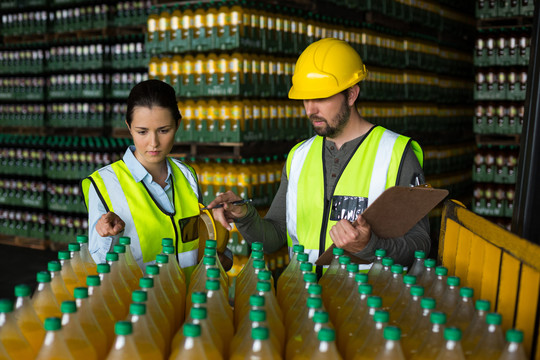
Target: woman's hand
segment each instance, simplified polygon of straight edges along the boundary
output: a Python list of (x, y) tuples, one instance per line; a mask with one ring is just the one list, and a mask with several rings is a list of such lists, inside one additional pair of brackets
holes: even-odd
[[(233, 230), (229, 224), (235, 220), (244, 217), (247, 213), (247, 205), (235, 205), (231, 204), (232, 202), (242, 200), (242, 198), (236, 194), (231, 191), (228, 191), (216, 197), (207, 207), (212, 210), (215, 221), (216, 220), (220, 223), (228, 230)], [(212, 209), (212, 208), (220, 204), (224, 204), (222, 208)]]
[(96, 230), (98, 234), (102, 237), (113, 236), (118, 234), (124, 230), (125, 226), (124, 222), (118, 215), (113, 212), (109, 212), (102, 215), (96, 224)]

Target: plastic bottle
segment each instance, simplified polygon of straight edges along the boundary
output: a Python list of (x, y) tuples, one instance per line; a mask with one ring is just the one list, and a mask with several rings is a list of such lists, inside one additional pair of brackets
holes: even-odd
[(70, 294), (70, 298), (73, 299), (74, 288), (80, 286), (84, 286), (84, 282), (80, 285), (78, 278), (73, 269), (71, 265), (71, 256), (69, 251), (58, 251), (58, 258), (62, 266), (61, 275), (66, 287)]
[(49, 317), (44, 321), (44, 326), (46, 333), (43, 344), (35, 360), (48, 360), (53, 359), (72, 360), (76, 359), (75, 355), (69, 350), (62, 331), (61, 319), (57, 317)]
[(488, 359), (495, 359), (500, 356), (505, 346), (504, 336), (501, 328), (502, 316), (497, 313), (488, 313), (486, 316), (487, 329), (482, 334), (470, 356), (468, 358), (473, 360)]
[(459, 302), (460, 298), (460, 292), (459, 288), (460, 282), (460, 278), (455, 276), (448, 276), (447, 279), (447, 287), (444, 292), (443, 292), (439, 302), (439, 309), (444, 312), (451, 315), (456, 308)]
[[(146, 265), (146, 272), (148, 277), (154, 280), (154, 292), (158, 300), (163, 311), (169, 320), (171, 324), (171, 334), (175, 333), (180, 326), (183, 319), (180, 315), (180, 309), (176, 310), (171, 303), (162, 283), (160, 275), (159, 268), (157, 265)], [(183, 314), (183, 308), (182, 311)]]
[(343, 359), (338, 351), (335, 341), (335, 330), (327, 327), (323, 327), (317, 334), (317, 341), (315, 342), (315, 346), (312, 346), (303, 353), (293, 358), (294, 359), (339, 359)]
[(171, 360), (176, 359), (180, 360), (197, 359), (207, 359), (211, 360), (216, 359), (223, 359), (223, 357), (212, 342), (204, 341), (201, 335), (202, 333), (201, 325), (197, 324), (187, 323), (183, 327), (183, 340), (174, 356), (169, 357)]
[(329, 309), (331, 297), (333, 297), (342, 282), (346, 279), (347, 275), (347, 265), (350, 264), (350, 257), (345, 255), (341, 255), (339, 259), (339, 267), (334, 275), (331, 280), (326, 285), (322, 286), (322, 296), (323, 302), (326, 308)]
[(145, 359), (145, 354), (141, 353), (137, 347), (133, 335), (133, 326), (131, 322), (127, 321), (120, 321), (115, 324), (115, 333), (116, 335), (113, 346), (109, 352), (106, 360), (123, 360), (128, 359), (139, 360)]
[(58, 304), (60, 304), (64, 301), (72, 299), (72, 296), (66, 286), (62, 278), (61, 271), (62, 267), (59, 261), (50, 261), (48, 264), (47, 269), (50, 273), (51, 277), (51, 287), (54, 294), (57, 300)]
[(114, 324), (116, 320), (102, 293), (100, 276), (96, 275), (89, 275), (87, 278), (88, 293), (89, 297), (88, 301), (90, 310), (105, 333), (107, 338), (107, 347), (110, 348), (114, 333)]
[(355, 330), (355, 324), (347, 321), (348, 319), (353, 318), (361, 321), (368, 310), (367, 300), (372, 293), (372, 286), (369, 284), (362, 284), (357, 287), (358, 296), (353, 303), (345, 305), (338, 317), (338, 321), (335, 326), (338, 332), (338, 348), (344, 350)]
[(108, 307), (112, 313), (116, 321), (120, 321), (120, 319), (124, 319), (127, 313), (127, 303), (125, 303), (119, 295), (114, 284), (113, 284), (110, 272), (110, 265), (106, 263), (102, 263), (97, 265), (97, 272), (98, 272), (101, 284), (100, 286), (102, 294)]
[(43, 342), (45, 334), (42, 323), (32, 305), (30, 298), (31, 290), (29, 286), (25, 284), (20, 284), (15, 286), (14, 290), (16, 299), (14, 306), (15, 310), (13, 316), (16, 320), (18, 326), (22, 333), (30, 344), (35, 354), (37, 354)]
[(306, 326), (302, 327), (300, 331), (288, 340), (285, 354), (287, 359), (291, 359), (300, 354), (302, 354), (308, 350), (317, 343), (317, 335), (321, 328), (326, 327), (332, 327), (329, 323), (329, 314), (325, 311), (316, 310), (311, 320)]
[(245, 276), (240, 279), (237, 278), (235, 292), (235, 305), (242, 306), (250, 295), (252, 294), (253, 290), (256, 286), (257, 276), (259, 272), (266, 269), (266, 264), (264, 260), (264, 253), (261, 251), (252, 251), (250, 258), (252, 263), (250, 269), (246, 270), (244, 274)]
[(529, 358), (526, 355), (525, 350), (523, 346), (523, 332), (519, 330), (513, 329), (509, 329), (506, 333), (506, 345), (500, 356), (497, 360), (524, 360)]
[(295, 297), (294, 301), (289, 302), (289, 305), (283, 308), (283, 312), (286, 325), (287, 323), (287, 319), (294, 319), (294, 314), (298, 314), (298, 311), (293, 310), (300, 308), (305, 304), (306, 304), (307, 298), (314, 294), (312, 290), (310, 294), (309, 288), (312, 286), (317, 285), (322, 293), (322, 288), (317, 283), (317, 275), (312, 272), (308, 272), (303, 275), (303, 281), (300, 288), (299, 286), (296, 290), (297, 295)]
[(169, 344), (165, 342), (165, 340), (162, 334), (162, 330), (159, 329), (147, 306), (148, 295), (146, 291), (140, 290), (135, 290), (132, 294), (132, 304), (141, 304), (145, 305), (145, 315), (139, 317), (138, 322), (140, 322), (147, 328), (152, 337), (154, 342), (161, 351), (165, 354), (167, 354), (169, 349)]
[(152, 278), (144, 277), (139, 280), (140, 289), (147, 293), (147, 312), (152, 318), (154, 322), (158, 328), (166, 344), (170, 343), (171, 335), (171, 319), (167, 318), (159, 301), (154, 288), (154, 281)]
[(134, 274), (132, 270), (129, 266), (127, 261), (126, 252), (126, 245), (118, 244), (113, 247), (114, 252), (118, 254), (118, 266), (120, 273), (126, 284), (130, 292), (138, 288), (138, 279)]
[(417, 284), (424, 287), (425, 289), (429, 289), (436, 278), (435, 267), (436, 263), (436, 259), (426, 259), (424, 262), (424, 267), (425, 265), (424, 271), (418, 279), (417, 277)]
[(459, 289), (459, 293), (461, 298), (456, 306), (454, 310), (451, 314), (448, 319), (448, 325), (451, 326), (457, 327), (465, 331), (471, 320), (474, 316), (475, 312), (475, 308), (473, 302), (474, 289), (467, 287), (463, 287)]
[(339, 258), (344, 254), (344, 250), (340, 248), (334, 247), (332, 250), (333, 257), (329, 266), (326, 270), (326, 271), (321, 278), (320, 277), (319, 283), (323, 288), (324, 289), (327, 285), (327, 284), (331, 282), (336, 273), (339, 268)]
[(230, 360), (259, 359), (281, 359), (280, 355), (274, 347), (270, 339), (268, 328), (263, 327), (251, 328), (251, 337), (252, 341), (246, 343), (248, 346), (238, 348), (235, 353), (231, 354)]
[(187, 282), (186, 277), (183, 271), (179, 265), (175, 256), (174, 246), (163, 246), (163, 253), (167, 255), (169, 259), (169, 270), (173, 279), (177, 279), (178, 283), (183, 283), (187, 290)]
[(400, 340), (401, 334), (400, 328), (393, 326), (387, 326), (384, 330), (383, 337), (384, 335), (385, 342), (381, 350), (374, 359), (378, 360), (405, 360), (405, 357), (401, 348)]
[[(285, 338), (285, 332), (283, 324), (281, 319), (274, 317), (270, 316), (268, 311), (266, 307), (266, 301), (265, 297), (257, 294), (251, 296), (249, 301), (250, 311), (255, 310), (261, 310), (265, 311), (267, 320), (268, 326), (272, 334), (274, 334), (282, 345), (284, 348)], [(243, 322), (240, 322), (238, 329), (243, 326)]]
[(425, 269), (424, 262), (426, 255), (424, 251), (422, 250), (416, 250), (414, 254), (415, 259), (412, 266), (408, 273), (408, 274), (412, 275), (417, 276), (417, 278), (423, 274)]
[(253, 270), (254, 251), (258, 256), (258, 252), (262, 252), (263, 250), (263, 243), (261, 242), (253, 242), (251, 245), (252, 252), (247, 262), (244, 266), (240, 272), (236, 277), (236, 284), (237, 284), (241, 283), (243, 278)]
[(346, 360), (352, 358), (357, 349), (363, 346), (366, 338), (371, 331), (374, 325), (373, 317), (376, 311), (381, 309), (382, 305), (382, 298), (378, 296), (369, 296), (367, 300), (367, 305), (368, 309), (364, 316), (356, 323), (349, 322), (344, 324), (344, 329), (339, 332), (345, 336), (350, 332), (349, 341), (342, 342), (342, 346), (340, 352), (345, 355)]
[(436, 360), (465, 360), (465, 356), (464, 356), (460, 341), (462, 334), (460, 329), (455, 327), (449, 327), (444, 330), (444, 336), (445, 342), (444, 346), (437, 355)]
[(153, 39), (157, 40), (158, 34), (157, 32), (158, 26), (159, 17), (157, 8), (154, 5), (151, 9), (151, 12), (147, 20), (147, 28), (148, 38), (149, 42), (151, 42), (155, 40)]
[(306, 300), (306, 306), (302, 306), (302, 310), (299, 314), (286, 328), (286, 334), (287, 342), (297, 336), (307, 327), (311, 327), (311, 320), (317, 311), (325, 311), (324, 306), (322, 302), (322, 298), (319, 296), (315, 297), (311, 297)]
[(403, 283), (399, 294), (390, 308), (389, 311), (391, 315), (391, 321), (393, 325), (398, 325), (397, 321), (400, 317), (404, 309), (407, 305), (411, 297), (410, 292), (411, 287), (416, 284), (416, 277), (412, 275), (408, 275), (403, 276)]
[(383, 269), (382, 260), (386, 255), (386, 250), (384, 249), (377, 249), (375, 252), (375, 260), (374, 260), (372, 265), (368, 272), (369, 281), (372, 285), (373, 284), (377, 282), (377, 278)]
[(94, 346), (97, 344), (91, 344), (80, 324), (77, 313), (77, 309), (75, 301), (64, 301), (61, 305), (61, 310), (63, 314), (61, 319), (64, 337), (69, 350), (73, 355), (78, 354), (77, 358), (90, 360), (97, 359), (97, 350)]
[(59, 304), (52, 290), (51, 283), (51, 274), (47, 271), (42, 271), (37, 273), (36, 278), (38, 284), (37, 288), (32, 297), (32, 305), (41, 321), (44, 322), (46, 317), (60, 316), (61, 314)]
[(279, 335), (280, 333), (285, 334), (285, 329), (283, 325), (283, 314), (275, 296), (272, 290), (270, 282), (265, 281), (258, 281), (256, 289), (256, 295), (264, 296), (265, 302), (264, 306), (266, 310), (268, 318), (276, 320), (272, 325), (277, 329)]
[(104, 324), (99, 323), (93, 313), (88, 297), (88, 288), (84, 287), (79, 287), (74, 289), (75, 302), (77, 309), (77, 319), (90, 343), (95, 348), (98, 358), (101, 359), (105, 357), (108, 352), (110, 345), (104, 328)]
[(417, 285), (413, 285), (410, 289), (410, 294), (411, 296), (400, 317), (397, 322), (400, 326), (401, 331), (403, 337), (407, 337), (410, 331), (415, 324), (422, 312), (421, 303), (422, 296), (424, 295), (424, 288)]
[(439, 266), (435, 268), (436, 278), (433, 282), (431, 286), (425, 293), (426, 296), (433, 297), (436, 301), (440, 301), (442, 294), (445, 290), (447, 285), (446, 284), (446, 279), (448, 272), (447, 267)]
[(126, 314), (131, 295), (131, 290), (127, 282), (124, 278), (121, 266), (119, 262), (119, 254), (115, 252), (108, 252), (106, 255), (106, 260), (110, 268), (110, 272), (108, 276), (111, 282), (115, 289), (117, 294), (121, 299), (123, 304), (126, 309)]
[(160, 270), (159, 275), (161, 279), (161, 282), (166, 293), (178, 316), (178, 323), (182, 324), (184, 320), (185, 308), (185, 295), (186, 297), (185, 285), (180, 277), (174, 278), (172, 267), (175, 264), (169, 264), (169, 257), (165, 254), (158, 254), (156, 257), (156, 263)]
[[(238, 299), (235, 299), (235, 307), (234, 316), (235, 326), (238, 326), (241, 320), (245, 318), (249, 311), (249, 298), (248, 294), (254, 294), (257, 290), (257, 284), (259, 281), (263, 281), (270, 282), (271, 286), (273, 283), (271, 276), (271, 272), (263, 268), (258, 270), (257, 277), (252, 279), (250, 282), (239, 295), (240, 295)], [(262, 266), (263, 261), (255, 260), (254, 265), (256, 268)]]
[(441, 312), (432, 312), (430, 316), (431, 327), (426, 335), (423, 340), (422, 344), (418, 348), (416, 353), (411, 359), (434, 359), (437, 355), (440, 350), (444, 345), (444, 332), (446, 320), (446, 314)]
[(420, 318), (416, 322), (409, 332), (409, 336), (403, 339), (402, 344), (402, 348), (407, 358), (411, 358), (413, 354), (415, 354), (422, 343), (422, 342), (428, 333), (431, 327), (431, 323), (430, 319), (431, 313), (436, 308), (436, 301), (432, 298), (428, 298), (424, 297), (421, 301), (421, 305), (422, 311)]
[(389, 321), (389, 313), (384, 310), (377, 310), (374, 315), (373, 318), (374, 323), (370, 332), (367, 336), (362, 347), (359, 347), (353, 355), (353, 359), (374, 359), (381, 350), (385, 343), (383, 335), (384, 328), (386, 327)]
[(266, 310), (250, 310), (249, 315), (249, 321), (243, 321), (241, 325), (238, 329), (231, 343), (230, 349), (230, 353), (233, 354), (240, 348), (244, 348), (247, 346), (246, 342), (249, 342), (251, 331), (253, 328), (260, 327), (265, 327), (269, 329), (269, 333), (270, 339), (274, 347), (278, 353), (282, 353), (283, 349), (283, 344), (272, 330), (267, 322)]
[(290, 282), (288, 286), (287, 285), (282, 289), (289, 295), (282, 301), (281, 307), (285, 311), (290, 309), (299, 296), (304, 284), (304, 276), (310, 273), (315, 274), (315, 282), (316, 280), (316, 274), (312, 273), (313, 269), (313, 265), (308, 262), (301, 262), (300, 265), (300, 271), (294, 280)]
[[(251, 174), (249, 172), (249, 167), (246, 159), (241, 159), (238, 168), (238, 195), (245, 199), (253, 197), (252, 192)], [(250, 118), (245, 117), (249, 120)]]
[(293, 246), (293, 255), (287, 267), (278, 279), (277, 286), (277, 294), (281, 300), (282, 295), (286, 297), (286, 294), (282, 294), (283, 287), (288, 280), (293, 274), (299, 266), (298, 260), (297, 259), (297, 255), (304, 252), (304, 246), (297, 244)]
[(396, 299), (400, 293), (403, 287), (403, 266), (398, 264), (391, 265), (391, 276), (385, 287), (381, 290), (379, 294), (383, 300), (383, 308), (387, 310), (392, 307)]
[[(360, 292), (360, 285), (369, 285), (369, 295), (371, 294), (372, 288), (368, 283), (368, 273), (358, 273), (354, 275), (356, 284), (352, 287), (353, 291), (351, 291), (349, 295), (343, 304), (340, 310), (337, 315), (336, 321), (334, 322), (336, 329), (340, 329), (345, 320), (349, 317), (354, 308), (356, 308), (367, 305), (365, 303), (367, 299), (365, 292)], [(339, 341), (339, 335), (338, 337), (338, 343)]]
[(8, 299), (0, 299), (0, 341), (11, 358), (16, 359), (34, 359), (36, 353), (35, 352), (19, 328), (13, 312), (14, 307), (12, 301)]
[(229, 280), (227, 273), (224, 269), (218, 256), (217, 241), (213, 239), (207, 239), (205, 243), (205, 251), (210, 248), (209, 255), (211, 250), (212, 252), (211, 256), (215, 257), (217, 266), (218, 266), (223, 281), (222, 282), (225, 287), (226, 293), (228, 293), (228, 282), (229, 284), (228, 278)]
[(382, 264), (383, 268), (376, 279), (375, 282), (371, 283), (373, 287), (374, 294), (379, 294), (384, 288), (391, 277), (391, 267), (394, 263), (393, 259), (389, 257), (384, 257), (382, 260)]
[(86, 281), (86, 277), (88, 274), (85, 265), (82, 260), (80, 254), (80, 243), (68, 243), (68, 249), (71, 255), (71, 264), (74, 271), (78, 279), (78, 286), (84, 286)]
[(349, 263), (346, 268), (347, 270), (347, 276), (341, 284), (337, 288), (334, 295), (330, 298), (329, 307), (329, 312), (331, 316), (332, 323), (336, 323), (337, 317), (339, 313), (340, 313), (345, 302), (351, 293), (357, 293), (357, 288), (355, 278), (356, 274), (359, 272), (359, 268), (358, 264)]
[[(208, 316), (206, 307), (197, 307), (193, 306), (185, 324), (197, 324), (201, 326), (201, 335), (203, 341), (212, 343), (216, 348), (220, 354), (224, 354), (225, 346), (222, 340), (219, 336), (219, 334), (213, 326), (212, 322), (208, 320)], [(178, 332), (175, 336), (171, 345), (172, 352), (171, 354), (171, 358), (175, 357), (179, 349), (184, 337), (183, 334), (183, 328)], [(206, 304), (206, 297), (204, 297), (204, 304)], [(207, 294), (201, 293), (205, 296)]]
[(214, 327), (219, 333), (224, 344), (225, 352), (226, 354), (234, 333), (234, 328), (232, 310), (224, 294), (221, 290), (219, 280), (207, 280), (206, 284), (208, 317), (210, 321), (212, 321)]
[(281, 307), (285, 308), (284, 302), (286, 301), (292, 289), (298, 280), (302, 278), (303, 274), (301, 269), (301, 265), (308, 262), (308, 254), (304, 253), (299, 253), (296, 258), (298, 263), (291, 275), (283, 285), (280, 293), (278, 291), (278, 301)]
[[(90, 254), (88, 247), (88, 236), (84, 235), (77, 235), (76, 240), (78, 244), (79, 242), (80, 248), (80, 252), (79, 252), (81, 259), (84, 264), (86, 271), (87, 275), (97, 275), (97, 268), (96, 264)], [(84, 282), (86, 282), (86, 277)]]
[(142, 303), (132, 303), (130, 306), (130, 311), (127, 320), (133, 324), (133, 328), (132, 337), (136, 344), (138, 350), (149, 355), (152, 354), (152, 358), (164, 358), (167, 354), (167, 349), (161, 344), (156, 343), (149, 329), (148, 317), (146, 314), (146, 304)]

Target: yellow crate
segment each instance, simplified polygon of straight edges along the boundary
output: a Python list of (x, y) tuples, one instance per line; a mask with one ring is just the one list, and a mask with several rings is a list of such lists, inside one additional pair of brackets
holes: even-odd
[(503, 329), (517, 328), (524, 332), (524, 346), (531, 359), (540, 359), (539, 339), (540, 319), (539, 303), (540, 285), (540, 246), (519, 237), (468, 210), (458, 202), (452, 200), (446, 202), (443, 210), (439, 246), (439, 260), (448, 269), (449, 273), (460, 277), (462, 286), (472, 287), (475, 291), (475, 297), (491, 301), (494, 310), (503, 316)]

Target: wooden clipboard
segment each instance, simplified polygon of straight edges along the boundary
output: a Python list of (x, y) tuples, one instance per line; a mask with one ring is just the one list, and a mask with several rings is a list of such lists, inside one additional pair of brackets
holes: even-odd
[[(385, 191), (364, 211), (362, 215), (369, 225), (374, 233), (381, 238), (394, 238), (402, 236), (408, 232), (413, 226), (425, 216), (449, 194), (449, 190), (432, 188), (427, 186), (409, 187), (394, 186)], [(319, 258), (315, 264), (318, 265), (328, 265), (332, 258), (332, 244)], [(366, 262), (356, 257), (349, 253), (346, 254), (351, 257), (352, 262), (361, 264)]]

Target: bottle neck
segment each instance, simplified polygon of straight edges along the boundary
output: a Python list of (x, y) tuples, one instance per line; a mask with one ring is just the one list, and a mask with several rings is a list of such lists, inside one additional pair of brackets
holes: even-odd
[(445, 346), (446, 350), (451, 351), (453, 352), (458, 351), (462, 352), (461, 345), (459, 341), (447, 340)]

